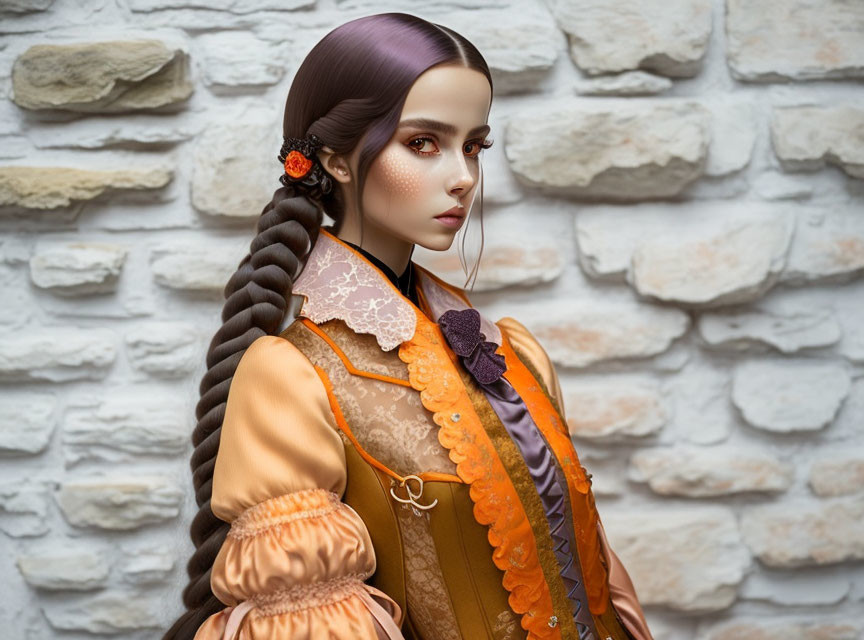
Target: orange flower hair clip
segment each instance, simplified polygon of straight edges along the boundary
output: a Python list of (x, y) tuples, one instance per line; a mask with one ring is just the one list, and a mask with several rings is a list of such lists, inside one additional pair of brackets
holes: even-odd
[(293, 138), (286, 135), (278, 158), (283, 167), (284, 172), (280, 179), (283, 184), (296, 190), (300, 190), (310, 197), (318, 198), (332, 190), (332, 179), (323, 168), (317, 158), (317, 151), (325, 144), (316, 135), (311, 134), (306, 138)]

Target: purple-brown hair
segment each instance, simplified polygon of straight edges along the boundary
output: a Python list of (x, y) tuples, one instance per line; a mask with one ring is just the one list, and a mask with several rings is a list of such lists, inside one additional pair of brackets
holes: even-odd
[[(339, 187), (315, 200), (289, 187), (278, 188), (258, 219), (250, 250), (224, 288), (223, 324), (210, 341), (206, 359), (208, 369), (200, 384), (191, 460), (195, 496), (199, 509), (191, 524), (191, 537), (196, 549), (187, 564), (189, 583), (182, 593), (186, 610), (163, 636), (163, 640), (192, 640), (202, 622), (226, 606), (211, 593), (210, 576), (214, 560), (227, 535), (229, 524), (215, 517), (210, 506), (213, 472), (230, 383), (242, 355), (253, 341), (263, 335), (276, 335), (284, 319), (294, 280), (318, 235), (325, 211), (335, 224), (327, 230), (337, 234), (344, 218), (345, 198)], [(448, 28), (405, 13), (392, 12), (358, 18), (333, 29), (313, 47), (297, 71), (286, 100), (282, 135), (300, 138), (315, 134), (337, 154), (349, 154), (358, 149), (358, 173), (353, 192), (358, 204), (371, 163), (394, 135), (406, 96), (419, 75), (438, 64), (456, 64), (482, 72), (493, 85), (489, 69), (481, 54), (467, 39)]]

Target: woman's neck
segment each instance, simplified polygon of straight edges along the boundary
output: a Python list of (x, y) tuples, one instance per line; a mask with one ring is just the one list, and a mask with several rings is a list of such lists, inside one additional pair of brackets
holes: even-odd
[(376, 233), (376, 229), (367, 228), (361, 243), (359, 228), (354, 225), (346, 223), (337, 235), (340, 240), (350, 243), (356, 247), (361, 247), (372, 254), (378, 259), (384, 263), (396, 274), (403, 274), (408, 266), (414, 249), (414, 243), (390, 235), (383, 231)]
[(413, 265), (410, 260), (403, 271), (397, 275), (395, 271), (371, 252), (364, 248), (350, 241), (339, 238), (342, 241), (356, 249), (383, 272), (403, 295), (407, 297), (419, 307), (418, 297), (416, 291), (415, 275)]

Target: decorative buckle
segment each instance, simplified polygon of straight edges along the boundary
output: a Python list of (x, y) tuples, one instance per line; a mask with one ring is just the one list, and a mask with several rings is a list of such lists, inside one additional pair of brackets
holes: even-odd
[[(422, 497), (424, 484), (422, 479), (416, 475), (407, 475), (399, 483), (400, 487), (405, 487), (409, 497), (407, 499), (398, 497), (394, 491), (395, 479), (392, 483), (390, 489), (391, 496), (397, 501), (404, 504), (410, 504), (415, 515), (421, 515), (420, 510), (428, 510), (434, 507), (438, 501), (437, 497), (431, 504), (425, 505), (421, 504), (415, 501)], [(416, 494), (412, 489), (408, 481), (413, 479), (417, 481), (418, 485), (418, 489)]]

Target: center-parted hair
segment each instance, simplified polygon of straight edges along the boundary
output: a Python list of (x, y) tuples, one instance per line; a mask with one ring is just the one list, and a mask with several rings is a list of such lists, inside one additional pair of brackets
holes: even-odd
[[(344, 218), (345, 196), (340, 183), (327, 194), (297, 186), (280, 186), (261, 213), (249, 251), (226, 285), (221, 327), (213, 336), (206, 355), (207, 370), (200, 383), (191, 460), (193, 483), (198, 511), (191, 522), (191, 538), (196, 548), (187, 564), (189, 581), (181, 596), (186, 610), (163, 636), (163, 640), (192, 640), (203, 621), (226, 606), (213, 595), (210, 585), (211, 568), (231, 526), (213, 515), (210, 505), (213, 473), (230, 384), (243, 353), (258, 336), (277, 334), (285, 317), (294, 282), (317, 238), (325, 212), (335, 223), (329, 230), (337, 234)], [(450, 29), (409, 14), (392, 12), (358, 18), (333, 29), (310, 51), (296, 73), (286, 101), (283, 122), (283, 136), (302, 138), (314, 134), (337, 154), (349, 154), (358, 149), (358, 175), (350, 184), (362, 215), (362, 192), (370, 164), (393, 136), (409, 89), (423, 72), (438, 64), (457, 64), (482, 72), (493, 85), (489, 69), (481, 54), (468, 40)]]

